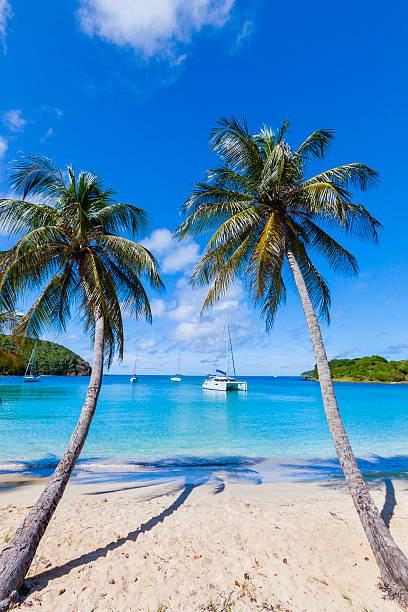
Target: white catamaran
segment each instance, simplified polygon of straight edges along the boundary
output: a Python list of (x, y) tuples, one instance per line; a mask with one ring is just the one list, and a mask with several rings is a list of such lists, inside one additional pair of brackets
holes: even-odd
[(136, 376), (136, 372), (138, 356), (139, 348), (137, 348), (137, 351), (134, 366), (133, 374), (130, 378), (130, 382), (133, 383), (137, 383), (138, 381), (138, 377)]
[(177, 371), (178, 373), (170, 378), (171, 381), (176, 382), (181, 382), (182, 380), (182, 376), (180, 372), (181, 372), (180, 365), (180, 353), (179, 351), (178, 358), (178, 362)]
[[(235, 364), (230, 333), (229, 322), (228, 324), (228, 317), (226, 323), (227, 338), (226, 355), (227, 366), (226, 371), (218, 369), (215, 370), (215, 374), (208, 374), (207, 377), (202, 386), (203, 389), (225, 391), (247, 391), (247, 382), (236, 380)], [(229, 375), (230, 361), (230, 354), (231, 356), (231, 360), (234, 376)]]
[(24, 377), (24, 382), (38, 382), (40, 379), (40, 375), (33, 370), (34, 366), (35, 353), (37, 345), (37, 341), (36, 341), (30, 357), (30, 359), (27, 366)]

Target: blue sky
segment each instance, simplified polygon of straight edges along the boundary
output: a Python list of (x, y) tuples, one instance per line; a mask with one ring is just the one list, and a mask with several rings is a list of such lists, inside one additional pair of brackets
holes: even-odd
[[(144, 240), (159, 256), (167, 293), (152, 297), (154, 326), (126, 320), (126, 355), (123, 364), (115, 363), (111, 372), (127, 373), (131, 368), (138, 342), (141, 348), (140, 371), (146, 373), (171, 373), (176, 367), (178, 350), (182, 352), (183, 373), (205, 374), (217, 348), (227, 309), (231, 320), (239, 372), (246, 374), (296, 374), (315, 363), (297, 295), (291, 290), (271, 333), (267, 335), (258, 314), (247, 301), (243, 287), (238, 284), (227, 298), (205, 318), (198, 318), (204, 292), (192, 290), (187, 281), (203, 243), (175, 243), (169, 236), (180, 220), (178, 211), (193, 182), (203, 178), (204, 171), (216, 161), (208, 146), (208, 133), (221, 115), (246, 115), (253, 132), (265, 123), (277, 127), (286, 116), (291, 122), (290, 141), (297, 144), (316, 128), (333, 128), (337, 139), (321, 168), (359, 160), (381, 172), (381, 186), (357, 197), (385, 225), (378, 245), (346, 240), (346, 244), (359, 259), (360, 277), (355, 279), (337, 277), (319, 262), (332, 290), (332, 325), (323, 329), (329, 357), (380, 353), (390, 359), (408, 358), (407, 305), (407, 204), (403, 189), (406, 174), (407, 8), (403, 2), (362, 1), (349, 5), (317, 1), (312, 3), (239, 0), (91, 0), (31, 3), (21, 0), (0, 0), (0, 33), (3, 49), (0, 58), (2, 93), (0, 104), (0, 193), (8, 195), (8, 165), (21, 151), (49, 156), (62, 166), (71, 163), (78, 169), (92, 170), (117, 192), (119, 200), (135, 203), (150, 212), (151, 230)], [(73, 325), (60, 337), (50, 334), (46, 337), (60, 341), (89, 359), (92, 355), (88, 341)], [(10, 244), (6, 236), (0, 236), (0, 249)]]

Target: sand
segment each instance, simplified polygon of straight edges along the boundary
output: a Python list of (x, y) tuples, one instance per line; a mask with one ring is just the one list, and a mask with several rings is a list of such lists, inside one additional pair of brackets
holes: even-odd
[[(383, 592), (377, 588), (379, 573), (348, 494), (340, 483), (281, 483), (250, 485), (226, 482), (219, 478), (215, 483), (193, 487), (176, 484), (146, 484), (70, 485), (41, 543), (27, 582), (22, 607), (29, 606), (31, 610), (67, 612), (114, 611), (189, 611), (232, 612), (257, 610), (324, 611), (399, 611), (395, 602), (383, 599)], [(393, 484), (378, 483), (372, 490), (377, 504), (388, 515), (394, 504), (393, 486), (397, 503), (390, 521), (392, 533), (402, 548), (408, 553), (408, 497), (406, 482), (393, 480)], [(15, 529), (41, 490), (40, 484), (0, 490), (0, 538)]]

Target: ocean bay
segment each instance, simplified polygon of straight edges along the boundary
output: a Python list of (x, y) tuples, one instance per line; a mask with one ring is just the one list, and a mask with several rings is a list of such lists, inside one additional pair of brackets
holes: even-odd
[[(129, 470), (155, 469), (162, 474), (164, 468), (182, 470), (218, 464), (223, 468), (244, 463), (254, 464), (264, 480), (326, 477), (337, 472), (334, 448), (323, 412), (319, 384), (302, 381), (299, 377), (248, 377), (248, 393), (210, 391), (200, 388), (204, 378), (186, 376), (180, 384), (171, 383), (168, 376), (141, 376), (138, 384), (130, 385), (128, 376), (111, 375), (104, 378), (98, 407), (77, 470), (116, 466), (115, 478), (125, 477)], [(85, 377), (50, 377), (41, 377), (40, 383), (24, 385), (20, 376), (0, 378), (1, 420), (0, 468), (4, 473), (25, 470), (37, 474), (44, 474), (44, 469), (53, 467), (61, 455), (78, 417), (89, 380)], [(335, 387), (344, 423), (357, 458), (373, 460), (371, 471), (394, 472), (405, 471), (406, 442), (408, 431), (408, 385), (336, 383)]]

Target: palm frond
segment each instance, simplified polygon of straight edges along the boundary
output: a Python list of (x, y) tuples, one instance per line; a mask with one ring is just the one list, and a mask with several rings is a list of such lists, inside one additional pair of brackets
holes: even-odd
[(318, 312), (319, 316), (326, 320), (328, 324), (330, 321), (330, 309), (331, 301), (330, 292), (327, 283), (317, 270), (310, 259), (304, 246), (301, 241), (293, 237), (289, 241), (289, 249), (293, 252), (302, 274), (311, 301), (313, 306)]
[(262, 158), (259, 148), (254, 138), (249, 133), (246, 118), (241, 125), (234, 117), (230, 118), (223, 117), (217, 122), (217, 126), (211, 133), (211, 141), (214, 151), (217, 151), (226, 164), (231, 167), (236, 172), (244, 172), (250, 179), (257, 180), (261, 174), (263, 165)]
[(305, 159), (315, 158), (322, 159), (334, 139), (334, 131), (329, 129), (321, 129), (313, 132), (300, 146), (296, 151), (295, 156), (299, 156)]
[(58, 212), (54, 207), (41, 203), (33, 203), (25, 200), (3, 199), (0, 202), (0, 228), (6, 231), (11, 235), (15, 235), (20, 234), (24, 231), (29, 231), (47, 225), (56, 225), (58, 218)]
[(378, 172), (361, 163), (351, 163), (330, 169), (306, 180), (303, 184), (305, 186), (315, 183), (322, 183), (320, 182), (330, 183), (336, 186), (348, 189), (356, 187), (364, 191), (365, 190), (377, 184), (379, 180)]
[(293, 222), (297, 229), (302, 229), (307, 239), (308, 247), (313, 249), (327, 260), (333, 269), (341, 273), (352, 275), (358, 275), (358, 266), (356, 258), (343, 247), (321, 228), (308, 218), (304, 218), (297, 222)]
[(14, 171), (10, 178), (10, 183), (13, 190), (17, 193), (21, 193), (24, 200), (29, 196), (39, 196), (47, 201), (57, 199), (65, 196), (68, 191), (64, 182), (62, 172), (51, 159), (26, 154), (21, 156), (19, 160), (13, 163), (13, 167)]
[(10, 250), (0, 252), (0, 311), (13, 310), (19, 298), (28, 292), (35, 291), (38, 297), (28, 312), (16, 326), (15, 333), (22, 337), (26, 334), (37, 336), (52, 326), (63, 330), (74, 306), (85, 323), (86, 330), (93, 336), (95, 329), (95, 317), (104, 316), (106, 357), (109, 364), (116, 350), (122, 358), (124, 338), (121, 303), (137, 317), (142, 315), (151, 322), (151, 312), (148, 297), (143, 284), (146, 280), (153, 290), (163, 289), (163, 285), (154, 256), (144, 247), (116, 233), (139, 234), (147, 227), (147, 214), (142, 209), (114, 201), (114, 191), (104, 188), (100, 177), (90, 172), (77, 173), (69, 165), (65, 184), (62, 171), (50, 160), (33, 156), (24, 156), (13, 166), (12, 187), (24, 196), (33, 195), (39, 200), (33, 204), (23, 199), (0, 200), (0, 221), (11, 234), (26, 233)]
[(138, 236), (147, 231), (149, 226), (148, 217), (145, 211), (132, 205), (115, 202), (109, 205), (101, 206), (99, 202), (96, 202), (89, 211), (89, 216), (93, 224), (97, 226), (100, 225), (104, 233), (110, 233), (123, 232), (128, 233), (134, 237)]

